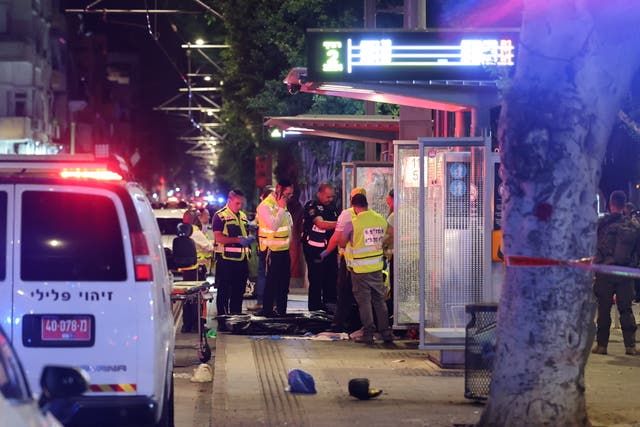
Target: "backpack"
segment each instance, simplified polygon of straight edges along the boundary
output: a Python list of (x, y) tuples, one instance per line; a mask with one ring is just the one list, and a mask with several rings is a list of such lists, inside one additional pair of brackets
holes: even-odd
[(193, 266), (197, 264), (197, 251), (195, 243), (189, 236), (192, 234), (192, 225), (182, 223), (178, 225), (178, 236), (174, 238), (172, 242), (173, 264), (176, 268), (181, 268)]
[(630, 220), (624, 217), (615, 217), (605, 223), (606, 231), (606, 243), (608, 254), (615, 265), (628, 266), (634, 266), (637, 262), (636, 246), (640, 235), (640, 229)]

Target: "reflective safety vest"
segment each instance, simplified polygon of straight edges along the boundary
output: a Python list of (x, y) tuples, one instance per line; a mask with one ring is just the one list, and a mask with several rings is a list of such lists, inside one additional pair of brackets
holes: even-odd
[[(247, 237), (247, 233), (245, 225), (248, 221), (248, 219), (243, 211), (239, 211), (237, 215), (232, 212), (226, 205), (225, 207), (219, 210), (215, 213), (222, 221), (224, 224), (222, 232), (225, 236), (232, 237)], [(242, 261), (248, 258), (249, 248), (242, 247), (240, 243), (226, 244), (217, 243), (215, 249), (216, 254), (220, 255), (222, 259), (236, 261)]]
[[(348, 267), (349, 265), (350, 259), (352, 258), (352, 254), (351, 250), (347, 250), (345, 247), (343, 251), (342, 249), (342, 254), (344, 257), (346, 263)], [(351, 214), (351, 220), (353, 223), (353, 219), (357, 216), (353, 207), (350, 208), (346, 210)]]
[(197, 255), (197, 264), (200, 265), (204, 265), (208, 266), (211, 264), (212, 254), (211, 252), (198, 252)]
[[(258, 213), (259, 241), (260, 251), (265, 251), (269, 249), (273, 251), (283, 251), (289, 249), (289, 240), (291, 231), (290, 226), (287, 220), (287, 216), (286, 212), (282, 217), (280, 224), (277, 224), (276, 230), (270, 229), (264, 222), (260, 215)], [(275, 217), (279, 209), (278, 204), (272, 193), (262, 201), (259, 206), (267, 206), (269, 209), (272, 216)]]
[(351, 241), (347, 243), (345, 250), (345, 258), (348, 266), (356, 273), (368, 273), (383, 270), (383, 254), (382, 243), (387, 226), (387, 221), (381, 215), (374, 211), (369, 209), (358, 214), (352, 217), (353, 231)]

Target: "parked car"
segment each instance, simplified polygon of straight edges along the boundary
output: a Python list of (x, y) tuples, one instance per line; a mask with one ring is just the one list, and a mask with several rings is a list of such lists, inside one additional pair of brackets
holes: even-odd
[(53, 427), (63, 427), (52, 414), (48, 404), (51, 399), (68, 398), (80, 395), (87, 390), (88, 380), (85, 374), (79, 370), (71, 368), (47, 366), (43, 371), (40, 380), (44, 387), (44, 393), (45, 397), (38, 402), (32, 397), (22, 366), (3, 329), (0, 326), (0, 415), (0, 427), (32, 426)]
[(181, 223), (185, 209), (175, 209), (169, 208), (167, 209), (154, 209), (153, 212), (157, 222), (161, 235), (161, 239), (163, 247), (172, 250), (172, 243), (177, 234), (177, 226)]
[(113, 169), (111, 164), (83, 156), (14, 156), (0, 156), (0, 320), (23, 363), (30, 388), (38, 395), (43, 395), (38, 376), (45, 364), (74, 365), (86, 370), (92, 380), (88, 391), (79, 397), (55, 399), (50, 406), (58, 418), (66, 417), (69, 425), (173, 426), (173, 379), (174, 332), (170, 298), (172, 285), (161, 242), (160, 232), (147, 197), (140, 186), (127, 180), (123, 171)]

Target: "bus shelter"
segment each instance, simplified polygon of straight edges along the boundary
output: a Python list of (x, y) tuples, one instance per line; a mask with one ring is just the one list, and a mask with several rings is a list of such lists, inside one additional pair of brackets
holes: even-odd
[(394, 141), (395, 198), (394, 271), (394, 327), (400, 328), (418, 324), (420, 333), (420, 348), (435, 350), (464, 350), (465, 327), (468, 321), (465, 309), (466, 304), (498, 301), (502, 263), (493, 259), (493, 237), (500, 224), (501, 207), (497, 182), (498, 153), (491, 152), (491, 137), (467, 137), (463, 138), (420, 138), (416, 141)]

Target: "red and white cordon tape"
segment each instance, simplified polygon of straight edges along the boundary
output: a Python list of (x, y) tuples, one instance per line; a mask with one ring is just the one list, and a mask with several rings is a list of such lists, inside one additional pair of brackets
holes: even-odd
[(517, 267), (534, 267), (557, 266), (569, 266), (598, 273), (634, 278), (640, 279), (640, 269), (638, 268), (617, 265), (595, 264), (592, 257), (583, 258), (574, 260), (559, 260), (547, 258), (511, 255), (505, 257), (506, 266)]

